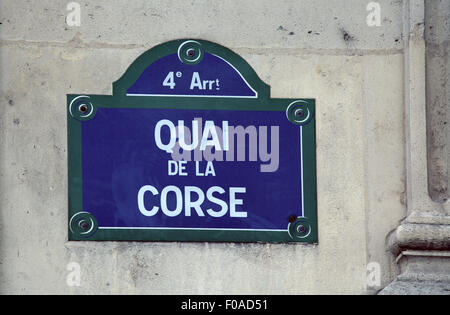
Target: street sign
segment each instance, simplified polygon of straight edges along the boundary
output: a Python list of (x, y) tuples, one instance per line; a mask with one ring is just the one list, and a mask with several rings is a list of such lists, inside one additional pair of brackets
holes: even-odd
[(113, 83), (113, 95), (67, 95), (69, 180), (69, 240), (201, 241), (250, 242), (317, 242), (316, 176), (314, 99), (271, 99), (269, 86), (262, 82), (246, 61), (225, 47), (204, 40), (176, 40), (154, 47), (137, 58), (119, 80)]

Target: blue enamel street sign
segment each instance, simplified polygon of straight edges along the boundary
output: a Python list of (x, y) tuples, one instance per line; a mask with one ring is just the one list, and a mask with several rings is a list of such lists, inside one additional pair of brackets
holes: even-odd
[(69, 191), (69, 240), (209, 241), (260, 242), (317, 242), (316, 178), (315, 161), (315, 105), (313, 99), (271, 99), (268, 86), (259, 79), (253, 69), (239, 56), (222, 46), (202, 40), (177, 40), (157, 46), (140, 56), (120, 79), (113, 84), (113, 95), (68, 95)]

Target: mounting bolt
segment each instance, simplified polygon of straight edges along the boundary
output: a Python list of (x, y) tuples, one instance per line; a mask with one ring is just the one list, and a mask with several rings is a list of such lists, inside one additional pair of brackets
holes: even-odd
[(81, 229), (86, 231), (87, 230), (88, 230), (90, 226), (88, 222), (86, 221), (81, 221), (79, 224), (79, 225)]
[(302, 109), (298, 109), (295, 113), (295, 116), (300, 117), (301, 117), (305, 114), (304, 113)]
[(296, 227), (298, 233), (303, 234), (305, 234), (307, 232), (307, 228), (303, 225), (302, 226), (301, 224)]
[(84, 105), (80, 105), (79, 107), (79, 111), (83, 113), (85, 113), (87, 110), (87, 106), (83, 104)]
[(195, 52), (195, 50), (193, 49), (188, 49), (186, 53), (187, 53), (187, 55), (191, 57), (194, 56)]

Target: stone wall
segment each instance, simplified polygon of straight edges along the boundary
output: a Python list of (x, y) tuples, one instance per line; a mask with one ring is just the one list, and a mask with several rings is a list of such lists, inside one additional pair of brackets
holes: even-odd
[[(171, 1), (117, 0), (81, 1), (81, 26), (66, 25), (67, 1), (50, 1), (0, 0), (0, 293), (135, 293), (166, 294), (187, 293), (200, 294), (375, 293), (394, 279), (397, 273), (393, 255), (386, 250), (386, 238), (406, 214), (406, 164), (405, 142), (403, 1), (380, 0), (381, 17), (380, 26), (368, 26), (368, 1), (352, 0), (309, 0), (257, 1), (213, 0)], [(216, 42), (231, 49), (245, 58), (263, 80), (271, 86), (272, 97), (307, 97), (316, 99), (319, 245), (206, 243), (120, 242), (67, 242), (67, 164), (66, 93), (111, 94), (111, 85), (140, 54), (157, 44), (178, 38), (198, 38)], [(80, 265), (81, 286), (67, 285), (68, 265), (71, 261)], [(369, 263), (379, 265), (380, 281), (377, 285), (367, 281)]]

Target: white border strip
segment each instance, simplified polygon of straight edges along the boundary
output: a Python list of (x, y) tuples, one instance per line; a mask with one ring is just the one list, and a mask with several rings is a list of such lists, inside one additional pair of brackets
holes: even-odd
[(250, 229), (228, 228), (193, 228), (173, 227), (98, 227), (98, 229), (112, 229), (133, 230), (216, 230), (225, 231), (229, 230), (236, 231), (264, 231), (271, 232), (269, 231), (281, 232), (285, 232), (286, 230), (287, 229), (282, 230), (278, 229)]
[(253, 99), (258, 97), (256, 96), (237, 96), (217, 95), (185, 95), (165, 94), (133, 94), (135, 93), (128, 94), (127, 92), (126, 96), (155, 96), (162, 97), (160, 96), (167, 97), (205, 97), (212, 98), (212, 97), (219, 98), (249, 98)]
[(301, 208), (302, 213), (302, 217), (304, 217), (305, 210), (304, 207), (304, 178), (303, 157), (303, 141), (302, 130), (302, 126), (300, 126), (300, 148), (301, 152), (300, 156), (301, 164), (301, 188), (302, 206), (302, 210)]
[(210, 54), (217, 57), (223, 60), (224, 61), (234, 69), (239, 75), (242, 79), (247, 85), (255, 94), (254, 98), (257, 98), (258, 96), (258, 92), (251, 87), (250, 85), (238, 70), (229, 62), (223, 58), (217, 55), (213, 54)]
[[(273, 232), (282, 232), (289, 231), (289, 223), (288, 228), (284, 230), (282, 229), (249, 229), (227, 228), (193, 228), (171, 227), (98, 227), (98, 229), (108, 230), (112, 229), (123, 230), (197, 230), (220, 231), (250, 231)], [(302, 200), (301, 217), (304, 217), (304, 211), (305, 213), (304, 204), (304, 181), (303, 172), (304, 174), (303, 165), (303, 143), (302, 130), (302, 126), (300, 126), (300, 147), (301, 153), (300, 151), (301, 174), (301, 194)]]

